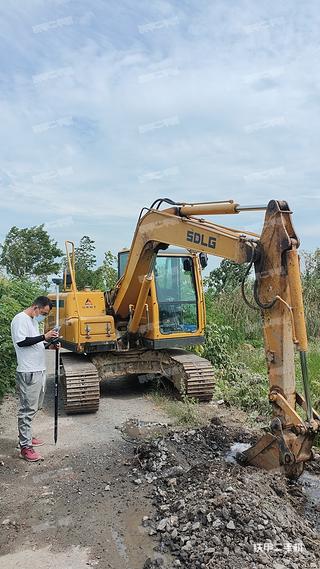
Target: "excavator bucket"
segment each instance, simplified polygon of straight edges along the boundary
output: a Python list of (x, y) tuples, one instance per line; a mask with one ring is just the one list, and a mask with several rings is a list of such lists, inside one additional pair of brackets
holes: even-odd
[(278, 470), (283, 471), (288, 478), (296, 479), (302, 474), (304, 467), (304, 463), (312, 458), (312, 447), (315, 435), (314, 432), (308, 432), (304, 434), (297, 435), (291, 431), (282, 431), (281, 424), (279, 419), (274, 419), (272, 423), (272, 429), (273, 433), (267, 433), (260, 438), (257, 443), (239, 455), (238, 459), (241, 464), (255, 466), (269, 471)]

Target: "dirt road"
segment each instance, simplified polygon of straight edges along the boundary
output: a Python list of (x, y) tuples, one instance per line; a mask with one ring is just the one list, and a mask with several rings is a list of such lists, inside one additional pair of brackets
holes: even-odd
[(165, 424), (170, 420), (145, 396), (148, 388), (131, 377), (103, 384), (100, 408), (98, 414), (66, 417), (60, 404), (59, 437), (57, 447), (53, 443), (53, 378), (48, 383), (45, 407), (34, 420), (34, 434), (45, 439), (47, 444), (40, 448), (45, 461), (35, 464), (29, 464), (18, 458), (16, 424), (16, 402), (14, 397), (7, 397), (0, 408), (0, 565), (9, 569), (84, 569), (92, 565), (102, 569), (176, 569), (212, 569), (216, 567), (220, 569), (318, 569), (320, 562), (320, 458), (316, 461), (298, 483), (290, 484), (278, 473), (273, 474), (237, 465), (230, 454), (230, 447), (253, 442), (256, 433), (245, 425), (245, 414), (220, 405), (200, 407), (210, 424), (200, 428), (161, 429), (161, 436), (149, 441), (132, 442), (137, 435), (134, 419)]
[(133, 445), (123, 439), (119, 427), (129, 418), (137, 418), (147, 421), (165, 421), (166, 419), (145, 396), (146, 388), (133, 379), (123, 379), (103, 386), (99, 412), (94, 415), (65, 416), (60, 404), (59, 437), (57, 447), (53, 442), (53, 379), (49, 379), (44, 409), (34, 419), (34, 433), (48, 443), (40, 449), (45, 461), (31, 465), (18, 458), (16, 420), (16, 400), (12, 397), (7, 397), (0, 407), (0, 476), (1, 490), (0, 513), (0, 564), (7, 569), (84, 569), (89, 565), (115, 569), (141, 569), (147, 557), (154, 557), (154, 542), (142, 526), (142, 518), (150, 513), (151, 504), (148, 499), (149, 487), (135, 484), (128, 468), (133, 451)]

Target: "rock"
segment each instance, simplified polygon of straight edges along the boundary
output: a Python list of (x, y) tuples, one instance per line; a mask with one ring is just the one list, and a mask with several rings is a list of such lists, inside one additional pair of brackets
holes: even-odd
[(169, 521), (170, 525), (175, 526), (179, 525), (178, 524), (178, 516), (174, 515), (172, 515), (171, 517), (170, 515)]
[(175, 466), (165, 471), (162, 475), (163, 478), (170, 478), (182, 476), (184, 473), (184, 469), (179, 465), (180, 466)]
[(191, 526), (191, 522), (188, 522), (186, 525), (182, 526), (181, 531), (184, 532), (188, 531), (188, 530)]
[(105, 486), (104, 490), (106, 491), (110, 491), (110, 485), (109, 484)]
[(236, 528), (234, 523), (231, 519), (230, 523), (229, 521), (226, 527), (228, 528), (226, 529), (235, 530)]
[(181, 549), (184, 551), (188, 551), (192, 550), (193, 546), (190, 540), (189, 539)]
[(230, 519), (230, 514), (229, 510), (225, 507), (223, 507), (222, 511), (222, 515), (223, 517), (226, 521)]
[(225, 547), (224, 547), (223, 551), (223, 555), (225, 556), (229, 556), (230, 552), (229, 548)]
[[(258, 543), (265, 544), (270, 543), (281, 548), (283, 543), (314, 542), (318, 536), (311, 519), (309, 524), (301, 513), (302, 493), (293, 493), (294, 487), (288, 485), (281, 475), (254, 469), (246, 469), (236, 464), (227, 464), (222, 456), (236, 443), (253, 443), (253, 436), (241, 426), (226, 426), (221, 419), (211, 421), (208, 426), (185, 431), (179, 427), (179, 434), (174, 433), (163, 439), (155, 439), (141, 445), (143, 451), (139, 456), (139, 468), (133, 478), (151, 478), (151, 471), (158, 477), (153, 494), (153, 501), (157, 514), (148, 521), (148, 531), (158, 532), (158, 550), (172, 555), (175, 560), (168, 564), (173, 568), (180, 567), (187, 569), (212, 569), (216, 567), (230, 569), (236, 566), (260, 569), (301, 569), (316, 569), (319, 558), (315, 549), (310, 548), (304, 557), (280, 554), (264, 551), (254, 553), (253, 544)], [(174, 478), (173, 485), (167, 482)], [(150, 568), (155, 568), (155, 560)]]
[(196, 530), (200, 529), (201, 525), (200, 522), (195, 522), (192, 526), (193, 531), (194, 530)]
[(134, 484), (139, 485), (143, 484), (142, 483), (142, 481), (139, 477), (138, 479), (133, 480)]
[(148, 557), (143, 566), (143, 569), (153, 569), (158, 565), (155, 565), (155, 561)]
[(157, 530), (160, 531), (164, 531), (166, 528), (168, 522), (168, 518), (164, 518), (158, 523), (157, 528)]

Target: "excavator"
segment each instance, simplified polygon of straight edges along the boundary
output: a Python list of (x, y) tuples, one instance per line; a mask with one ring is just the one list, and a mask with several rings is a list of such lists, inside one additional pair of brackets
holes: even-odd
[[(56, 319), (57, 303), (61, 325), (61, 344), (65, 349), (61, 355), (61, 373), (66, 413), (95, 412), (99, 407), (100, 381), (130, 374), (166, 376), (182, 394), (202, 401), (211, 400), (214, 386), (214, 371), (209, 361), (184, 348), (205, 342), (205, 303), (201, 273), (211, 255), (247, 265), (246, 277), (254, 267), (255, 276), (252, 299), (248, 300), (244, 281), (241, 286), (244, 301), (261, 312), (265, 351), (270, 390), (269, 399), (272, 406), (271, 428), (255, 444), (242, 454), (241, 462), (269, 470), (280, 469), (289, 477), (296, 478), (303, 472), (305, 462), (311, 459), (314, 440), (320, 429), (320, 417), (312, 407), (308, 377), (307, 358), (308, 345), (304, 312), (298, 250), (300, 244), (292, 223), (292, 213), (286, 201), (272, 200), (265, 206), (241, 206), (232, 200), (207, 203), (182, 203), (164, 197), (141, 211), (130, 248), (119, 253), (118, 260), (119, 279), (113, 290), (105, 292), (90, 289), (78, 290), (76, 285), (74, 244), (66, 240), (67, 262), (63, 286), (59, 299), (51, 295), (54, 307), (49, 318), (48, 328), (52, 327)], [(264, 222), (261, 234), (230, 228), (209, 220), (207, 216), (236, 215), (249, 211), (264, 211)], [(295, 355), (296, 350), (300, 355), (304, 395), (296, 392)]]

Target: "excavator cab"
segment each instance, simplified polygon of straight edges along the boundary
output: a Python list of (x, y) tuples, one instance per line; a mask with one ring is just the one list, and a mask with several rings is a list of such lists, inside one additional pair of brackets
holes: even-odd
[(191, 256), (173, 255), (163, 255), (157, 255), (154, 269), (155, 279), (155, 285), (159, 314), (159, 332), (164, 335), (179, 333), (184, 333), (189, 334), (198, 331), (198, 312), (197, 301), (198, 297), (196, 288), (195, 269)]
[[(201, 264), (200, 255), (192, 254), (186, 249), (169, 247), (166, 251), (159, 251), (155, 259), (150, 289), (145, 306), (147, 310), (142, 317), (141, 324), (149, 328), (144, 335), (147, 346), (152, 342), (157, 342), (157, 348), (161, 348), (161, 343), (167, 347), (171, 340), (171, 345), (177, 347), (180, 341), (182, 346), (194, 345), (196, 336), (196, 343), (202, 343), (204, 339), (204, 331), (203, 324), (204, 320), (202, 283), (201, 276)], [(124, 250), (118, 253), (118, 274), (120, 279), (124, 274), (130, 250)]]

